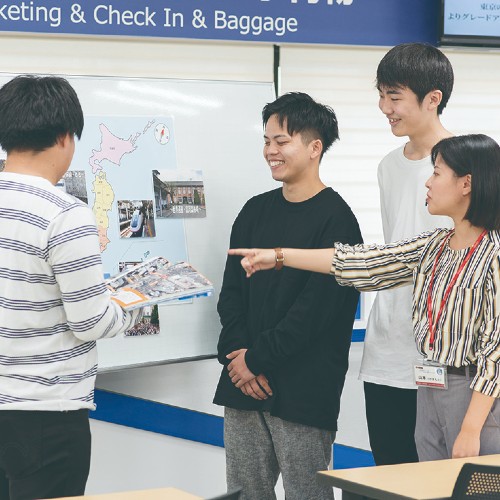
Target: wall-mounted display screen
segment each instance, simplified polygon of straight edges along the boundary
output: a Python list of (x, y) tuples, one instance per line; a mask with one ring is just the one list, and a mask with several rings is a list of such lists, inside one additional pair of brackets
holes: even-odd
[(500, 47), (500, 0), (493, 1), (475, 0), (442, 0), (442, 15), (441, 34), (440, 41), (442, 45), (464, 45), (483, 46)]

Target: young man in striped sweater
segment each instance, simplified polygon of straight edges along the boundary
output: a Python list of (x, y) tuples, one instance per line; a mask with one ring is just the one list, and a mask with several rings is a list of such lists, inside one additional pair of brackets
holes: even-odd
[(80, 138), (83, 127), (83, 113), (76, 93), (66, 80), (56, 77), (19, 76), (0, 88), (0, 145), (7, 153), (4, 171), (0, 173), (0, 499), (27, 499), (79, 495), (84, 493), (90, 462), (90, 437), (88, 411), (94, 408), (93, 395), (97, 367), (96, 340), (116, 335), (132, 326), (139, 312), (127, 313), (112, 301), (104, 283), (97, 232), (92, 212), (86, 205), (55, 187), (69, 167), (75, 149), (74, 136)]

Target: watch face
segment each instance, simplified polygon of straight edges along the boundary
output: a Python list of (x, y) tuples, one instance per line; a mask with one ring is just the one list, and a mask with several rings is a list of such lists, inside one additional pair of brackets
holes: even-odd
[(170, 139), (170, 132), (168, 128), (165, 124), (160, 123), (156, 126), (155, 131), (155, 138), (158, 142), (159, 143), (163, 145), (168, 143)]

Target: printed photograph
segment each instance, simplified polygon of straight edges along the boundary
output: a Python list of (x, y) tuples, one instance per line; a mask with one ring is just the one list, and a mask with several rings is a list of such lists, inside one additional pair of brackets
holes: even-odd
[(80, 200), (88, 205), (88, 197), (86, 183), (85, 171), (81, 170), (76, 170), (72, 171), (67, 171), (63, 178), (55, 186)]
[(123, 273), (121, 272), (126, 271), (137, 265), (141, 263), (143, 261), (120, 261), (118, 265), (118, 273)]
[(162, 170), (152, 170), (155, 203), (156, 218), (201, 218), (206, 217), (205, 194), (202, 174), (202, 170), (175, 170), (166, 169)]
[(154, 305), (152, 306), (147, 306), (143, 308), (143, 316), (140, 322), (136, 323), (132, 328), (128, 330), (124, 333), (125, 337), (134, 337), (145, 336), (158, 335), (160, 332), (160, 327), (159, 318), (158, 305)]
[[(143, 308), (143, 319), (123, 334), (127, 337), (133, 337), (151, 335), (156, 335), (160, 333), (158, 306), (154, 305), (155, 306), (147, 306)], [(120, 273), (129, 269), (140, 263), (139, 261), (129, 261), (123, 262), (124, 261), (118, 263), (118, 269)]]
[(117, 203), (119, 219), (120, 238), (143, 237), (155, 237), (156, 233), (154, 217), (154, 205), (152, 200), (119, 200)]

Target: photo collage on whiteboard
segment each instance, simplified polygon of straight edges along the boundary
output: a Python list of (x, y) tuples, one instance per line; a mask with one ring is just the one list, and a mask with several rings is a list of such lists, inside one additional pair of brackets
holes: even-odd
[[(174, 118), (170, 116), (151, 117), (137, 116), (85, 116), (85, 133), (76, 145), (75, 155), (70, 169), (56, 186), (89, 205), (95, 215), (105, 275), (108, 278), (154, 256), (163, 256), (173, 262), (188, 261), (184, 219), (206, 218), (205, 191), (201, 169), (179, 169), (177, 163), (174, 128)], [(145, 307), (142, 321), (126, 333), (126, 337), (159, 335), (160, 331), (158, 306)]]

